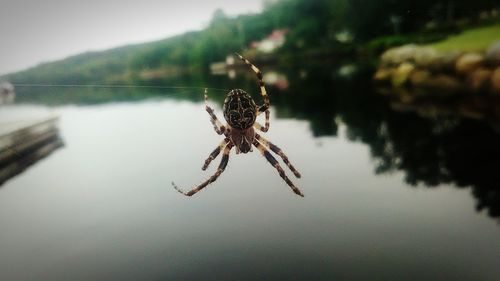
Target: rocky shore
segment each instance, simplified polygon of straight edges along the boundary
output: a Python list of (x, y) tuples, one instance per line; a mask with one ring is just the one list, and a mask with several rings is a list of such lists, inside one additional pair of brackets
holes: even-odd
[(495, 97), (500, 97), (500, 41), (497, 41), (483, 52), (465, 52), (461, 51), (445, 52), (440, 52), (430, 47), (420, 46), (412, 44), (390, 49), (382, 54), (379, 68), (374, 75), (374, 82), (383, 87), (392, 89), (397, 92), (411, 90), (413, 98), (422, 97), (445, 97), (461, 93), (463, 94), (484, 95)]

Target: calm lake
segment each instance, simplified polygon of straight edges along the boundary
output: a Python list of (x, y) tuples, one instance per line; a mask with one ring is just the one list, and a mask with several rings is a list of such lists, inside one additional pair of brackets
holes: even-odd
[(0, 108), (0, 116), (37, 112), (52, 112), (60, 115), (59, 130), (64, 146), (0, 186), (0, 280), (500, 280), (499, 174), (497, 161), (500, 157), (500, 132), (494, 124), (453, 114), (425, 116), (414, 110), (396, 110), (390, 101), (374, 92), (369, 79), (370, 71), (353, 63), (327, 69), (322, 68), (264, 71), (272, 106), (270, 130), (264, 136), (283, 149), (303, 177), (298, 179), (282, 164), (289, 177), (305, 194), (304, 198), (295, 195), (269, 163), (257, 152), (236, 155), (232, 150), (227, 169), (217, 181), (191, 198), (178, 194), (171, 185), (172, 180), (186, 191), (206, 179), (215, 171), (220, 158), (215, 160), (206, 172), (200, 169), (205, 159), (223, 138), (215, 133), (203, 104), (203, 87), (219, 88), (209, 90), (210, 103), (221, 121), (224, 89), (245, 88), (260, 103), (255, 77), (249, 72), (238, 72), (233, 80), (224, 75), (169, 81), (157, 81), (156, 85), (183, 86), (176, 89), (98, 89), (18, 88), (17, 103)]

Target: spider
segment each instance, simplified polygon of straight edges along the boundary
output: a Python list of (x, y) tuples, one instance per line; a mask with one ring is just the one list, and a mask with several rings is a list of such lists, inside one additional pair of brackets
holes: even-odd
[[(172, 186), (179, 192), (187, 196), (191, 196), (195, 194), (217, 179), (224, 171), (228, 162), (231, 149), (235, 146), (236, 154), (252, 152), (252, 145), (255, 146), (266, 159), (277, 171), (281, 177), (290, 187), (296, 194), (303, 197), (303, 193), (297, 188), (287, 176), (277, 160), (271, 154), (268, 149), (280, 156), (283, 161), (294, 174), (297, 178), (301, 177), (300, 173), (295, 169), (281, 149), (257, 133), (256, 129), (266, 133), (269, 129), (270, 104), (263, 80), (262, 72), (258, 68), (243, 57), (236, 53), (239, 58), (254, 71), (258, 79), (261, 94), (265, 103), (261, 106), (257, 106), (255, 102), (248, 93), (240, 89), (234, 89), (229, 92), (226, 97), (223, 106), (223, 114), (227, 124), (223, 125), (216, 116), (213, 109), (208, 106), (208, 100), (207, 89), (205, 89), (205, 108), (211, 118), (211, 122), (217, 134), (225, 136), (224, 140), (213, 150), (203, 165), (202, 170), (206, 170), (210, 163), (223, 151), (222, 158), (217, 171), (208, 179), (191, 190), (187, 192), (182, 191), (173, 181)], [(262, 113), (265, 113), (265, 125), (263, 126), (256, 121), (256, 117)]]

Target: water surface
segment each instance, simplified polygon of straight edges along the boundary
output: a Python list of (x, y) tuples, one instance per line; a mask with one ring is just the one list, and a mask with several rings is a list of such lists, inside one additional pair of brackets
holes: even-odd
[[(77, 102), (38, 103), (37, 109), (57, 112), (61, 117), (59, 126), (65, 146), (0, 187), (0, 279), (5, 280), (462, 280), (497, 280), (499, 275), (500, 231), (497, 211), (495, 166), (478, 160), (498, 155), (493, 145), (499, 137), (492, 127), (479, 121), (458, 118), (428, 119), (414, 113), (393, 111), (388, 102), (367, 91), (366, 80), (340, 78), (337, 72), (312, 71), (288, 74), (288, 86), (283, 90), (271, 85), (271, 129), (265, 136), (283, 149), (302, 175), (302, 179), (291, 178), (305, 194), (305, 199), (295, 195), (266, 160), (256, 152), (244, 155), (231, 154), (228, 167), (219, 180), (192, 198), (186, 198), (172, 189), (171, 180), (186, 189), (202, 182), (215, 171), (217, 159), (205, 173), (200, 169), (205, 159), (222, 139), (214, 132), (201, 100), (201, 93), (191, 90), (189, 100), (178, 93), (170, 96), (154, 95), (126, 101), (87, 103), (83, 106)], [(221, 119), (221, 93), (213, 92), (210, 101)], [(36, 110), (21, 103), (7, 108), (13, 111)], [(473, 146), (472, 135), (479, 139), (482, 146)]]

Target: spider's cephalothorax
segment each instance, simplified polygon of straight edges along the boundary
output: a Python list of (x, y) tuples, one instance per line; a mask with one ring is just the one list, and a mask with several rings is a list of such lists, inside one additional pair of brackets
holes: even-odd
[[(300, 190), (291, 182), (278, 162), (268, 149), (278, 155), (294, 174), (298, 179), (302, 175), (295, 169), (281, 149), (254, 131), (257, 129), (263, 132), (267, 132), (269, 128), (270, 104), (260, 70), (240, 55), (236, 54), (239, 58), (255, 72), (259, 81), (260, 91), (264, 101), (263, 106), (257, 106), (249, 94), (240, 89), (231, 90), (227, 95), (223, 107), (223, 113), (228, 125), (223, 125), (218, 119), (214, 113), (212, 108), (208, 106), (208, 100), (207, 91), (205, 88), (205, 108), (211, 117), (211, 121), (217, 134), (225, 136), (224, 140), (214, 150), (205, 161), (202, 170), (205, 170), (214, 159), (223, 151), (223, 155), (217, 171), (207, 180), (194, 188), (188, 192), (183, 192), (172, 182), (175, 189), (184, 195), (191, 196), (201, 190), (209, 184), (213, 182), (221, 175), (228, 163), (230, 150), (234, 147), (236, 148), (236, 154), (240, 152), (245, 153), (252, 151), (252, 145), (256, 147), (271, 165), (277, 170), (279, 174), (297, 195), (304, 196)], [(264, 112), (265, 114), (265, 125), (263, 126), (256, 122), (256, 117)]]
[(237, 153), (241, 152), (244, 153), (251, 151), (251, 147), (254, 139), (255, 133), (253, 127), (252, 127), (255, 122), (258, 112), (258, 108), (251, 96), (241, 89), (236, 89), (230, 91), (227, 95), (223, 107), (223, 111), (224, 117), (231, 129), (231, 135), (230, 137), (236, 148)]
[(225, 99), (223, 107), (223, 111), (224, 117), (227, 122), (232, 128), (236, 128), (242, 130), (250, 128), (255, 122), (258, 108), (251, 96), (244, 91), (240, 89), (230, 90)]

